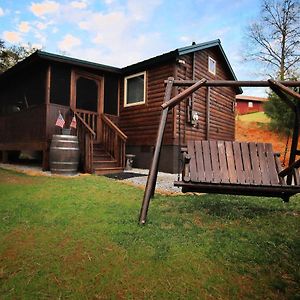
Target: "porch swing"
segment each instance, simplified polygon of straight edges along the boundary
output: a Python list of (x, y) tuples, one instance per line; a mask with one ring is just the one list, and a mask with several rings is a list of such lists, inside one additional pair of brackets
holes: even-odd
[[(274, 152), (271, 144), (267, 143), (244, 142), (230, 141), (194, 140), (187, 141), (187, 146), (182, 148), (183, 162), (183, 168), (181, 178), (173, 184), (182, 188), (182, 192), (194, 192), (253, 196), (281, 197), (287, 203), (290, 197), (300, 192), (300, 159), (296, 160), (300, 153), (298, 147), (300, 124), (300, 95), (287, 87), (300, 87), (300, 81), (276, 81), (272, 80), (264, 81), (210, 81), (203, 79), (198, 81), (186, 80), (180, 81), (170, 77), (166, 82), (166, 88), (164, 101), (154, 154), (146, 186), (139, 219), (140, 224), (145, 224), (151, 197), (154, 195), (158, 169), (158, 165), (164, 130), (169, 110), (176, 106), (194, 92), (203, 86), (210, 87), (214, 86), (221, 87), (239, 87), (243, 86), (252, 87), (270, 87), (295, 113), (295, 118), (289, 162), (288, 168), (282, 169), (278, 154)], [(174, 86), (189, 87), (171, 99), (171, 91)], [(289, 99), (288, 95), (296, 99), (296, 104)]]

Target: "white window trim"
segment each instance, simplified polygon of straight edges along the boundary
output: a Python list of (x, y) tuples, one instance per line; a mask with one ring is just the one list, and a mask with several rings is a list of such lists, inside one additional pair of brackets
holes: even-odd
[[(146, 80), (147, 82), (146, 75), (146, 71), (142, 72), (130, 75), (125, 77), (124, 80), (124, 107), (129, 107), (137, 105), (141, 105), (146, 103)], [(144, 75), (144, 97), (143, 101), (141, 101), (133, 103), (127, 103), (127, 80), (134, 77), (141, 76), (139, 75)]]
[(253, 103), (254, 102), (250, 101), (248, 103), (248, 108), (253, 108)]
[[(211, 74), (216, 75), (216, 60), (215, 60), (209, 56), (208, 59), (208, 70)], [(214, 66), (215, 66), (214, 70), (210, 70), (210, 61), (214, 62)]]

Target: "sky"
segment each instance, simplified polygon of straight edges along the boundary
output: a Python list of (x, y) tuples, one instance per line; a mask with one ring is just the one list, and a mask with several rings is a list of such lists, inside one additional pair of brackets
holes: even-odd
[[(199, 43), (219, 39), (234, 71), (239, 80), (252, 80), (263, 79), (263, 75), (258, 75), (259, 69), (255, 64), (245, 62), (243, 53), (245, 52), (245, 35), (246, 27), (259, 15), (260, 0), (161, 0), (82, 0), (74, 1), (38, 0), (34, 1), (20, 0), (0, 0), (0, 38), (4, 40), (6, 45), (17, 44), (25, 45), (29, 43), (34, 47), (46, 51), (118, 67), (122, 67), (182, 47), (190, 45), (194, 42)], [(260, 96), (265, 96), (262, 89), (244, 89), (244, 94)]]

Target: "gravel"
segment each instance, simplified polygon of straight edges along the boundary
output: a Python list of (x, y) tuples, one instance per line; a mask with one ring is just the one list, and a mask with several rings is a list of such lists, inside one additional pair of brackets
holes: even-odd
[[(176, 174), (172, 174), (168, 173), (158, 172), (157, 182), (156, 187), (156, 191), (164, 193), (181, 193), (181, 189), (177, 187), (174, 187), (173, 183), (178, 180), (177, 179), (178, 175)], [(139, 176), (137, 177), (133, 177), (122, 180), (123, 182), (127, 182), (133, 184), (137, 186), (145, 187), (147, 180), (148, 176)], [(135, 168), (131, 170), (125, 170), (125, 172), (129, 172), (133, 173), (140, 174), (148, 175), (149, 171), (148, 169), (137, 169)]]
[[(124, 170), (125, 176), (121, 176), (118, 179), (118, 174), (110, 175), (106, 177), (112, 178), (116, 178), (115, 179), (128, 184), (143, 188), (145, 187), (147, 181), (149, 170), (147, 169), (138, 169), (134, 168), (131, 170)], [(157, 182), (156, 187), (156, 192), (171, 194), (181, 193), (181, 188), (174, 187), (173, 183), (177, 180), (177, 174), (172, 174), (168, 173), (158, 172)], [(25, 165), (15, 164), (6, 164), (0, 163), (0, 167), (4, 169), (12, 170), (24, 173), (35, 176), (61, 176), (63, 175), (54, 175), (50, 173), (52, 172), (46, 171), (42, 171), (40, 166)], [(64, 177), (71, 178), (75, 176), (63, 176)], [(86, 174), (78, 174), (77, 176), (88, 175)]]

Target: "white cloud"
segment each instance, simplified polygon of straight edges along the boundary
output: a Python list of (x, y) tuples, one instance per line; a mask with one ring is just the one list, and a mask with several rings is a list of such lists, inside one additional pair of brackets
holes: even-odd
[(4, 11), (0, 6), (0, 17), (4, 15)]
[(47, 28), (47, 24), (46, 23), (38, 22), (37, 21), (36, 26), (39, 30), (43, 30)]
[(83, 1), (72, 1), (71, 4), (72, 7), (80, 9), (83, 9), (87, 7), (87, 3)]
[(20, 23), (18, 27), (19, 31), (23, 33), (25, 33), (29, 31), (30, 29), (29, 23), (24, 21)]
[(32, 46), (32, 48), (38, 49), (42, 49), (43, 47), (43, 45), (38, 43), (33, 43)]
[(68, 34), (64, 36), (64, 37), (58, 44), (59, 49), (63, 51), (67, 51), (67, 52), (71, 50), (75, 47), (80, 45), (81, 44), (81, 40), (78, 38), (70, 34)]
[(3, 38), (7, 41), (11, 43), (18, 43), (22, 41), (22, 40), (21, 36), (19, 32), (11, 31), (4, 31), (3, 36)]
[(39, 17), (43, 17), (44, 15), (54, 13), (58, 11), (60, 7), (60, 5), (58, 2), (46, 0), (46, 1), (41, 2), (37, 3), (32, 3), (30, 7), (31, 12), (35, 15)]
[(149, 18), (149, 16), (153, 13), (154, 9), (160, 5), (161, 4), (161, 0), (146, 0), (142, 1), (138, 0), (128, 0), (128, 9), (131, 16), (133, 18), (137, 20), (144, 20), (144, 21)]
[(103, 35), (99, 34), (98, 33), (95, 37), (95, 38), (92, 39), (92, 42), (96, 44), (100, 44), (103, 43), (104, 40)]

